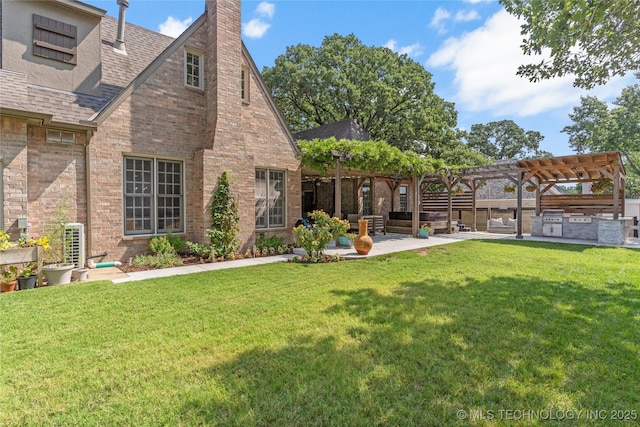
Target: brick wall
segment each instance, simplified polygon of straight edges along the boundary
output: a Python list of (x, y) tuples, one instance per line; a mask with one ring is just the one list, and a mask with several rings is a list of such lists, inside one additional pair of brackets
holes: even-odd
[[(92, 254), (108, 250), (112, 259), (125, 261), (129, 258), (147, 250), (148, 236), (123, 237), (123, 156), (134, 154), (184, 160), (186, 233), (183, 237), (191, 241), (207, 242), (206, 228), (210, 226), (210, 207), (218, 177), (227, 169), (231, 178), (231, 190), (237, 197), (240, 216), (240, 238), (244, 248), (253, 243), (255, 236), (255, 167), (270, 167), (287, 170), (287, 211), (288, 225), (279, 232), (289, 234), (301, 210), (300, 166), (286, 133), (279, 124), (264, 95), (260, 91), (256, 75), (251, 80), (251, 102), (243, 106), (240, 94), (241, 65), (250, 63), (243, 55), (240, 37), (240, 5), (238, 0), (207, 1), (208, 14), (207, 21), (139, 86), (99, 127), (89, 145), (91, 193), (91, 238), (89, 250)], [(197, 49), (205, 54), (205, 91), (184, 88), (184, 47)]]
[(185, 44), (179, 48), (110, 115), (99, 127), (90, 144), (91, 210), (91, 252), (96, 253), (108, 250), (112, 259), (125, 261), (129, 258), (147, 250), (148, 237), (124, 237), (123, 212), (123, 156), (136, 155), (180, 160), (184, 162), (186, 228), (184, 237), (190, 240), (201, 241), (202, 215), (193, 215), (193, 211), (202, 212), (202, 200), (200, 190), (202, 179), (201, 165), (196, 154), (203, 149), (206, 118), (206, 103), (205, 92), (184, 87), (184, 47), (203, 48), (206, 40), (204, 30), (198, 30)]
[(3, 203), (3, 221), (2, 228), (12, 234), (14, 238), (17, 237), (17, 218), (27, 216), (27, 186), (28, 182), (27, 171), (27, 132), (28, 128), (26, 120), (4, 116), (0, 120), (1, 124), (0, 157), (2, 163)]
[(80, 132), (76, 133), (76, 144), (55, 144), (46, 142), (46, 128), (29, 125), (26, 119), (2, 116), (2, 139), (0, 155), (3, 159), (4, 205), (3, 217), (4, 221), (3, 228), (11, 234), (16, 240), (20, 234), (17, 225), (17, 218), (27, 218), (30, 226), (27, 231), (29, 237), (38, 237), (45, 234), (47, 225), (54, 216), (55, 211), (61, 200), (66, 200), (68, 205), (68, 221), (86, 223), (87, 219), (86, 203), (87, 199), (86, 195), (85, 134)]

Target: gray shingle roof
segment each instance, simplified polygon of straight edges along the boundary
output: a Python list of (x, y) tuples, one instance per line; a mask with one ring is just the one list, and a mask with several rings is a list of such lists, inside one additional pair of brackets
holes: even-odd
[(371, 140), (370, 136), (353, 118), (347, 118), (336, 122), (321, 126), (308, 130), (296, 133), (294, 135), (297, 140), (302, 140), (323, 139), (334, 137), (339, 140), (340, 139), (367, 141)]
[(88, 120), (120, 92), (141, 72), (170, 45), (174, 39), (129, 23), (126, 24), (125, 37), (127, 56), (113, 51), (113, 44), (117, 30), (117, 19), (105, 15), (101, 22), (102, 49), (102, 96), (100, 97), (65, 91), (40, 86), (27, 83), (26, 75), (5, 70), (0, 70), (2, 85), (2, 96), (0, 96), (0, 107), (10, 109), (50, 114), (53, 122), (77, 124), (82, 120)]
[(125, 44), (127, 55), (113, 51), (113, 43), (116, 39), (117, 27), (117, 19), (106, 16), (102, 20), (101, 30), (102, 34), (102, 59), (103, 63), (102, 76), (102, 90), (103, 96), (107, 101), (112, 99), (138, 75), (170, 45), (175, 39), (132, 24), (127, 23), (125, 30)]

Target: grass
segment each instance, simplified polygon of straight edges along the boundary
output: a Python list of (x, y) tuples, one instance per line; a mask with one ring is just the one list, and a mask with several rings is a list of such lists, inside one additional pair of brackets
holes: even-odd
[[(613, 415), (627, 416), (630, 425), (639, 422), (640, 399), (640, 252), (626, 249), (493, 240), (472, 241), (358, 261), (316, 265), (282, 263), (122, 284), (94, 282), (0, 295), (1, 352), (3, 364), (0, 373), (0, 425), (271, 426), (335, 425), (344, 426), (557, 425), (616, 425)], [(581, 418), (566, 422), (552, 419), (543, 411)]]

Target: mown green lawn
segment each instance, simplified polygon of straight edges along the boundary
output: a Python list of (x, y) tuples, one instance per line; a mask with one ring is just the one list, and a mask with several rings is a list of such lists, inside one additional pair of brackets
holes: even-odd
[(252, 426), (346, 426), (557, 425), (619, 425), (613, 417), (628, 418), (627, 426), (640, 424), (640, 256), (639, 250), (493, 240), (471, 241), (364, 260), (318, 265), (283, 263), (122, 284), (99, 282), (53, 287), (0, 295), (0, 326), (1, 330), (0, 425), (159, 426)]

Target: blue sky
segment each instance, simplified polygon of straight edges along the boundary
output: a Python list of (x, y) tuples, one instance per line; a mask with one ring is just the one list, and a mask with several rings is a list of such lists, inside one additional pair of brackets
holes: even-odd
[[(469, 129), (472, 124), (510, 119), (526, 130), (539, 131), (545, 138), (540, 147), (557, 155), (572, 154), (567, 135), (560, 132), (563, 127), (572, 124), (567, 114), (580, 103), (580, 97), (589, 94), (605, 101), (613, 101), (623, 88), (634, 81), (632, 76), (614, 79), (604, 86), (598, 87), (589, 92), (574, 88), (570, 77), (532, 83), (515, 75), (518, 65), (530, 61), (520, 51), (521, 39), (519, 22), (505, 11), (497, 1), (477, 0), (414, 0), (410, 1), (396, 0), (270, 0), (270, 1), (242, 1), (242, 37), (259, 69), (274, 65), (275, 58), (285, 52), (287, 47), (302, 44), (319, 46), (325, 36), (337, 33), (344, 35), (353, 33), (366, 45), (388, 47), (398, 52), (407, 54), (433, 74), (436, 93), (446, 100), (455, 103), (458, 114), (458, 128)], [(204, 12), (204, 0), (130, 0), (126, 16), (128, 22), (176, 37)], [(85, 0), (85, 2), (106, 10), (109, 15), (118, 17), (117, 0)]]

